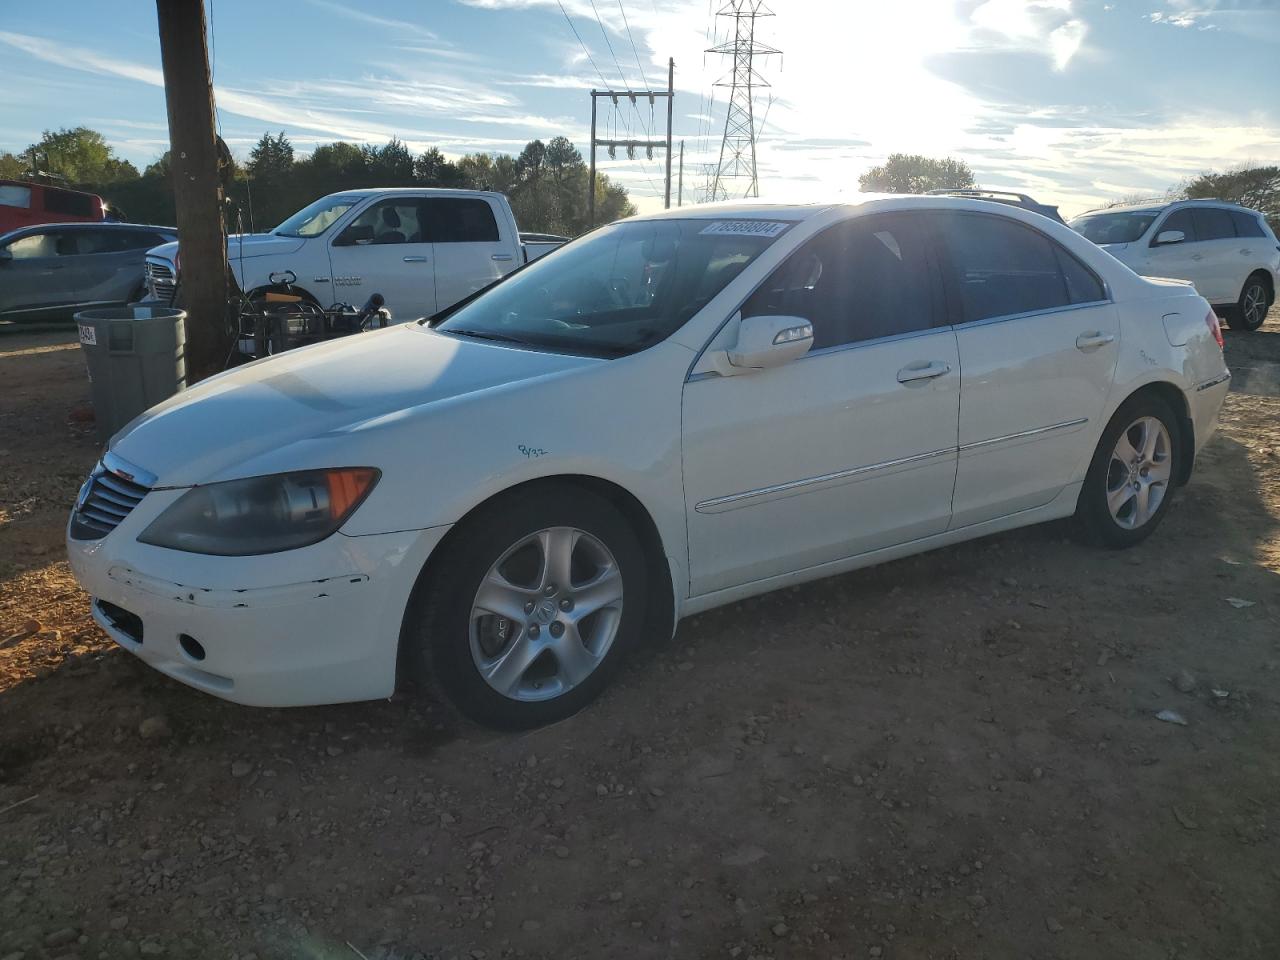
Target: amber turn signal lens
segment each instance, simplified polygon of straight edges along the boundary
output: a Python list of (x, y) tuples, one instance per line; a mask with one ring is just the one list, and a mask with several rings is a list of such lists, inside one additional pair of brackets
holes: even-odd
[(336, 520), (345, 517), (352, 508), (361, 501), (378, 476), (378, 472), (370, 468), (345, 468), (326, 471), (329, 500), (330, 516)]

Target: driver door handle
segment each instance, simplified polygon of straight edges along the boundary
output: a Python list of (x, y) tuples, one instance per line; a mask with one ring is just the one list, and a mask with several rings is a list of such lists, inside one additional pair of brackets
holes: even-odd
[(424, 263), (428, 261), (427, 256), (403, 256), (403, 262), (408, 263)]
[(514, 256), (510, 254), (495, 254), (491, 256), (491, 260), (496, 261), (510, 261), (514, 259)]
[(1203, 255), (1198, 253), (1191, 255), (1190, 259), (1198, 261), (1203, 259)]
[(1075, 343), (1078, 350), (1086, 352), (1098, 349), (1115, 341), (1115, 334), (1094, 331), (1078, 336)]
[(940, 361), (934, 361), (924, 365), (904, 367), (897, 372), (897, 381), (902, 384), (909, 384), (915, 382), (935, 379), (948, 374), (951, 370), (950, 364)]

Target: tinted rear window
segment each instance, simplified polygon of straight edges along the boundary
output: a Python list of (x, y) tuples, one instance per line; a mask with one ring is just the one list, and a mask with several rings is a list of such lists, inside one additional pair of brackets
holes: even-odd
[(1241, 211), (1230, 211), (1230, 215), (1235, 227), (1237, 236), (1244, 238), (1265, 237), (1257, 215), (1252, 214)]
[(427, 237), (432, 242), (440, 243), (459, 242), (495, 242), (499, 240), (499, 230), (491, 207), (485, 200), (464, 198), (433, 198), (423, 201), (423, 208)]
[[(1069, 305), (1073, 299), (1059, 263), (1056, 245), (1037, 231), (1017, 222), (998, 217), (969, 214), (950, 214), (941, 218), (940, 234), (947, 250), (950, 271), (959, 292), (965, 322), (1027, 313)], [(1080, 294), (1090, 300), (1104, 299), (1094, 291), (1085, 288)]]
[(69, 191), (45, 188), (44, 192), (44, 209), (49, 212), (72, 216), (90, 218), (98, 216), (100, 212), (98, 199), (93, 195)]
[(1231, 238), (1235, 237), (1235, 228), (1229, 211), (1213, 208), (1198, 208), (1194, 210), (1197, 239), (1203, 241)]

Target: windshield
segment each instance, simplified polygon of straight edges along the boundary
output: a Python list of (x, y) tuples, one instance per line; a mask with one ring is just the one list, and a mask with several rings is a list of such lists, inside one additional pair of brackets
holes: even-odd
[(1090, 215), (1081, 217), (1071, 221), (1070, 226), (1089, 240), (1100, 245), (1136, 242), (1144, 233), (1159, 214), (1159, 210), (1143, 210)]
[(322, 198), (305, 207), (284, 221), (271, 232), (277, 235), (293, 237), (314, 237), (322, 233), (347, 211), (359, 201), (360, 197), (336, 195)]
[(761, 220), (697, 220), (629, 221), (608, 226), (533, 263), (450, 315), (437, 329), (454, 334), (606, 356), (618, 356), (642, 350), (667, 338), (685, 323), (790, 226), (786, 222)]

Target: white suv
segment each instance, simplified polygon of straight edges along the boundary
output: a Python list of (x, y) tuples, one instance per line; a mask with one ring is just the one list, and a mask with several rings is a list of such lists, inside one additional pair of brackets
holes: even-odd
[(1189, 280), (1233, 329), (1252, 331), (1261, 327), (1275, 298), (1280, 268), (1280, 245), (1265, 218), (1257, 211), (1214, 199), (1129, 204), (1086, 213), (1070, 222), (1070, 226), (1141, 275)]

